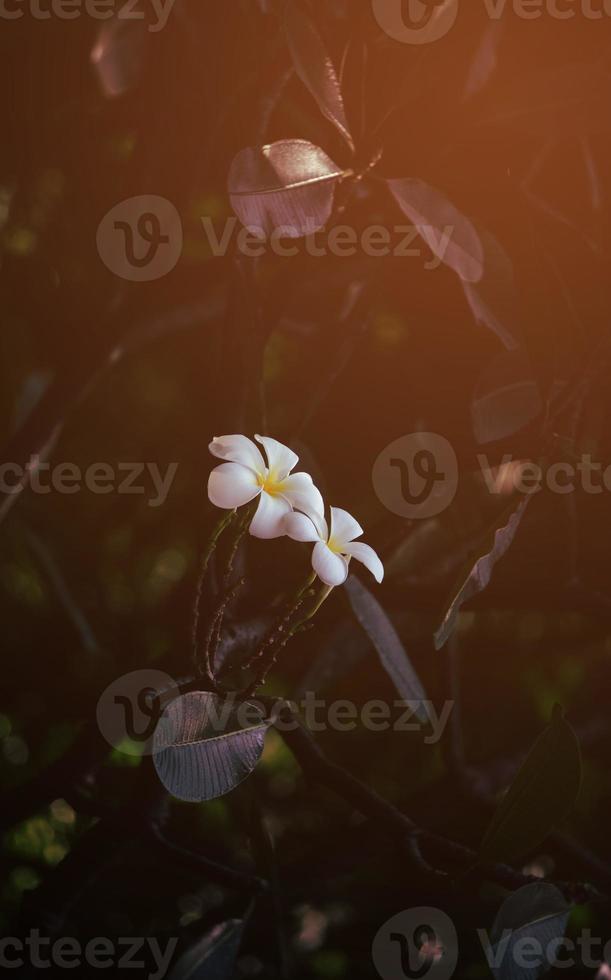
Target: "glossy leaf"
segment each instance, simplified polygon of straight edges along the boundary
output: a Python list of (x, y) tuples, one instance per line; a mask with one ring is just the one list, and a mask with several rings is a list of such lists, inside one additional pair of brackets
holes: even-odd
[(177, 961), (169, 976), (169, 980), (227, 980), (232, 977), (244, 930), (244, 921), (240, 919), (233, 919), (216, 926), (206, 935), (185, 952)]
[(90, 56), (90, 61), (93, 66), (103, 93), (109, 98), (117, 97), (129, 91), (139, 80), (144, 61), (146, 37), (146, 28), (141, 20), (125, 19), (115, 17), (102, 24)]
[(508, 350), (516, 349), (521, 332), (521, 318), (512, 264), (502, 247), (492, 236), (485, 232), (481, 236), (484, 252), (484, 266), (482, 278), (478, 283), (463, 281), (462, 286), (468, 303), (477, 322), (494, 332)]
[(471, 222), (448, 200), (437, 190), (419, 179), (406, 178), (389, 180), (388, 186), (404, 214), (411, 220), (435, 256), (455, 271), (464, 282), (478, 282), (483, 276), (484, 253), (479, 234)]
[(503, 439), (517, 432), (540, 415), (544, 407), (540, 389), (534, 378), (529, 358), (523, 350), (503, 351), (486, 367), (479, 380), (471, 408), (474, 431), (478, 443), (483, 444)]
[(498, 62), (498, 51), (505, 25), (505, 20), (497, 20), (489, 23), (484, 31), (474, 57), (467, 79), (463, 98), (466, 101), (474, 97), (486, 88), (497, 68)]
[(480, 850), (480, 860), (485, 861), (501, 861), (510, 862), (523, 856), (542, 842), (573, 808), (578, 794), (581, 778), (581, 757), (579, 743), (573, 730), (564, 717), (561, 709), (556, 705), (550, 724), (535, 743), (512, 784), (499, 806), (485, 835)]
[(221, 797), (233, 789), (252, 773), (262, 754), (268, 723), (256, 706), (235, 704), (205, 692), (191, 692), (175, 700), (166, 708), (156, 730), (154, 742), (154, 763), (161, 782), (172, 795), (184, 801), (199, 802)]
[(297, 0), (288, 0), (285, 10), (285, 31), (294, 66), (298, 76), (311, 93), (325, 117), (336, 127), (351, 149), (354, 150), (354, 142), (349, 127), (340, 85), (335, 67), (315, 26), (310, 18), (304, 11)]
[(536, 980), (551, 967), (542, 956), (540, 963), (527, 966), (516, 954), (526, 940), (532, 940), (544, 950), (555, 948), (553, 944), (565, 935), (571, 908), (558, 888), (545, 881), (524, 886), (507, 898), (498, 912), (490, 934), (490, 944), (486, 952), (493, 973), (497, 980)]
[(461, 573), (459, 583), (452, 591), (452, 598), (448, 605), (441, 624), (435, 634), (435, 646), (438, 651), (443, 647), (453, 632), (461, 609), (466, 603), (485, 590), (491, 581), (495, 566), (507, 552), (514, 539), (531, 496), (524, 496), (517, 505), (512, 501), (509, 510), (505, 512), (501, 525), (495, 525), (494, 529), (485, 533), (473, 557), (469, 559), (466, 570)]
[(319, 230), (326, 224), (332, 213), (336, 185), (343, 175), (342, 170), (318, 146), (302, 140), (283, 140), (267, 146), (245, 149), (234, 158), (230, 170), (228, 182), (231, 203), (239, 219), (245, 226), (260, 229), (262, 235), (267, 236), (280, 229), (284, 238), (299, 238)]
[(388, 616), (378, 601), (356, 577), (351, 575), (347, 580), (345, 586), (354, 615), (369, 638), (377, 652), (384, 668), (392, 680), (401, 698), (418, 705), (416, 713), (422, 721), (426, 721), (428, 717), (425, 704), (426, 693), (401, 641), (397, 632)]

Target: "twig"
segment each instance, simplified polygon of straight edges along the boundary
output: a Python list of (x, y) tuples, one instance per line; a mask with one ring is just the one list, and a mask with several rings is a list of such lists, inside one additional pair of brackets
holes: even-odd
[(233, 587), (222, 594), (211, 616), (205, 638), (203, 650), (203, 661), (200, 665), (196, 660), (197, 667), (210, 683), (213, 690), (217, 689), (214, 673), (214, 659), (220, 638), (223, 620), (227, 607), (236, 596), (245, 583), (245, 579), (241, 578)]
[(201, 612), (203, 603), (204, 587), (208, 568), (211, 557), (215, 550), (219, 539), (225, 529), (235, 517), (236, 511), (232, 510), (223, 516), (216, 526), (208, 543), (202, 557), (193, 610), (192, 633), (192, 645), (193, 661), (197, 665), (199, 657)]
[[(533, 876), (526, 875), (503, 863), (479, 864), (477, 853), (467, 846), (420, 828), (406, 815), (339, 765), (330, 761), (307, 730), (301, 724), (294, 708), (288, 704), (277, 716), (282, 723), (279, 732), (307, 775), (339, 795), (364, 815), (373, 818), (377, 824), (404, 842), (415, 839), (418, 846), (410, 845), (410, 854), (419, 869), (429, 874), (432, 866), (424, 859), (421, 849), (423, 844), (451, 867), (460, 867), (468, 872), (470, 877), (484, 877), (512, 890), (540, 880)], [(557, 881), (557, 887), (574, 900), (581, 902), (604, 896), (589, 884)]]
[(76, 601), (61, 569), (56, 559), (39, 535), (29, 528), (25, 526), (24, 535), (32, 551), (37, 558), (40, 564), (81, 641), (84, 649), (90, 654), (96, 656), (100, 654), (100, 648), (92, 628)]

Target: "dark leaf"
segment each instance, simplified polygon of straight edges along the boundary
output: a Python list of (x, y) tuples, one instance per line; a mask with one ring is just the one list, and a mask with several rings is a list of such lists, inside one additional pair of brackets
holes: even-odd
[(469, 559), (466, 570), (461, 573), (458, 586), (452, 590), (452, 597), (440, 626), (435, 634), (435, 646), (438, 651), (443, 647), (453, 632), (461, 609), (466, 603), (485, 590), (490, 583), (495, 566), (507, 552), (513, 541), (531, 496), (524, 496), (518, 505), (512, 500), (508, 513), (504, 513), (502, 526), (495, 525), (493, 529), (486, 532), (478, 547), (474, 556)]
[(12, 417), (12, 431), (16, 432), (24, 425), (39, 402), (52, 381), (52, 373), (48, 371), (36, 370), (28, 374), (15, 401)]
[(384, 668), (392, 680), (401, 698), (418, 705), (417, 714), (421, 721), (428, 720), (425, 702), (426, 694), (401, 641), (391, 621), (378, 601), (357, 578), (351, 575), (347, 580), (345, 586), (354, 615), (368, 636), (377, 652)]
[(339, 131), (353, 152), (354, 144), (349, 127), (341, 90), (335, 67), (315, 26), (296, 0), (288, 0), (285, 10), (285, 29), (294, 67), (299, 77), (315, 99), (324, 115)]
[(542, 957), (540, 962), (527, 967), (515, 954), (524, 940), (533, 940), (544, 950), (556, 948), (552, 944), (564, 937), (571, 908), (558, 888), (546, 882), (528, 884), (510, 895), (501, 906), (493, 925), (490, 936), (490, 946), (486, 951), (494, 976), (499, 980), (535, 980), (550, 968), (551, 964)]
[(534, 378), (529, 358), (522, 349), (502, 352), (488, 365), (480, 377), (472, 404), (471, 410), (475, 436), (479, 444), (484, 444), (503, 439), (517, 432), (540, 415), (544, 407), (539, 387)]
[(103, 93), (110, 99), (124, 94), (138, 82), (143, 68), (146, 39), (146, 26), (141, 19), (124, 19), (116, 16), (103, 24), (91, 53), (90, 58)]
[(185, 952), (175, 964), (169, 976), (169, 980), (230, 980), (234, 973), (236, 959), (239, 951), (244, 929), (244, 921), (240, 919), (233, 919), (216, 926), (206, 935)]
[(573, 136), (581, 134), (606, 132), (611, 124), (611, 118), (608, 107), (611, 94), (611, 74), (607, 66), (601, 61), (584, 61), (541, 70), (537, 72), (514, 73), (503, 91), (495, 92), (493, 105), (482, 121), (484, 125), (497, 124), (534, 134), (539, 138), (547, 136), (563, 138), (569, 128)]
[(319, 230), (325, 225), (332, 213), (336, 185), (343, 175), (342, 170), (318, 147), (304, 140), (284, 140), (267, 146), (245, 149), (234, 158), (229, 172), (228, 187), (232, 205), (241, 222), (246, 226), (260, 229), (262, 234), (267, 236), (282, 229), (282, 237), (299, 238)]
[(367, 121), (367, 90), (369, 58), (368, 42), (357, 33), (349, 38), (344, 53), (340, 70), (340, 84), (345, 100), (352, 131), (356, 134), (357, 143), (365, 136)]
[(313, 691), (319, 694), (329, 691), (341, 679), (345, 679), (357, 665), (370, 655), (371, 644), (367, 636), (355, 621), (345, 620), (335, 626), (320, 643), (318, 652), (312, 661), (308, 663), (307, 669), (297, 691), (297, 697), (303, 697), (309, 692)]
[(449, 201), (439, 191), (418, 179), (407, 178), (388, 180), (388, 186), (403, 212), (413, 223), (435, 256), (455, 271), (464, 282), (478, 282), (483, 276), (484, 253), (480, 236), (471, 222)]
[(178, 799), (193, 802), (209, 800), (225, 795), (251, 774), (262, 754), (268, 724), (257, 706), (224, 701), (207, 692), (191, 692), (176, 699), (165, 710), (155, 732), (154, 745), (154, 762), (159, 778), (167, 790)]
[(462, 281), (462, 286), (467, 300), (477, 322), (494, 332), (509, 351), (518, 347), (517, 339), (521, 334), (521, 316), (516, 297), (516, 286), (511, 262), (498, 242), (489, 234), (483, 232), (481, 240), (484, 248), (484, 266), (482, 279), (477, 283)]
[(493, 20), (487, 26), (484, 32), (479, 46), (474, 57), (465, 87), (464, 96), (465, 101), (471, 99), (485, 88), (496, 70), (498, 62), (498, 49), (502, 37), (505, 21), (501, 20)]
[(480, 861), (492, 862), (516, 860), (540, 844), (548, 835), (572, 810), (579, 791), (581, 776), (581, 757), (579, 744), (573, 729), (566, 721), (560, 708), (556, 705), (550, 724), (535, 743), (512, 784), (499, 806), (485, 835), (480, 850)]

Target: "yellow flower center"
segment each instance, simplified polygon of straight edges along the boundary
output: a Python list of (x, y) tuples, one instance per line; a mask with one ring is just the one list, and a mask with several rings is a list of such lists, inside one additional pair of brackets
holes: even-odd
[(258, 483), (262, 490), (272, 496), (275, 496), (281, 494), (285, 488), (285, 481), (278, 480), (277, 476), (273, 471), (269, 471), (266, 473), (258, 474), (257, 478)]

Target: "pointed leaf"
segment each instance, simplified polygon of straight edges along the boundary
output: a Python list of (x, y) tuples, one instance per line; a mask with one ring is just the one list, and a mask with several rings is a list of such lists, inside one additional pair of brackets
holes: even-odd
[(550, 724), (535, 743), (512, 784), (499, 806), (485, 835), (480, 850), (480, 861), (509, 862), (522, 857), (542, 842), (548, 835), (571, 811), (578, 795), (581, 778), (581, 757), (579, 743), (573, 730), (564, 718), (561, 708), (556, 705)]
[(236, 961), (244, 931), (244, 920), (232, 919), (216, 926), (206, 935), (183, 953), (174, 966), (167, 980), (226, 980), (233, 976)]
[(517, 955), (521, 943), (526, 939), (534, 940), (544, 951), (556, 949), (552, 944), (564, 937), (572, 907), (557, 888), (545, 881), (524, 886), (507, 898), (498, 912), (491, 931), (489, 960), (495, 977), (499, 980), (535, 980), (548, 970), (552, 964), (547, 962), (543, 956), (540, 963), (526, 966)]
[(353, 152), (354, 143), (347, 120), (341, 89), (335, 68), (322, 39), (311, 19), (303, 10), (297, 0), (288, 0), (285, 10), (285, 31), (294, 66), (299, 77), (315, 99), (323, 114), (338, 130)]
[(96, 42), (91, 52), (90, 58), (103, 93), (109, 98), (118, 97), (133, 87), (139, 81), (144, 61), (146, 37), (146, 28), (141, 20), (125, 19), (116, 16), (101, 25)]
[(518, 349), (511, 351), (503, 351), (486, 367), (479, 380), (471, 409), (474, 431), (478, 443), (483, 444), (503, 439), (517, 432), (540, 415), (544, 407), (539, 387), (534, 378), (529, 358), (523, 350)]
[(460, 575), (459, 584), (452, 591), (452, 597), (440, 626), (435, 634), (435, 646), (438, 651), (443, 647), (453, 632), (461, 609), (464, 604), (485, 590), (490, 583), (495, 566), (507, 552), (513, 541), (531, 496), (525, 496), (517, 506), (513, 499), (500, 527), (495, 524), (493, 531), (487, 531), (476, 551), (476, 557), (469, 559), (466, 570)]
[(283, 237), (298, 238), (320, 230), (331, 217), (336, 186), (343, 175), (342, 170), (318, 146), (302, 140), (283, 140), (267, 146), (245, 149), (234, 158), (229, 172), (228, 187), (232, 206), (244, 226), (260, 229), (262, 235), (268, 236), (281, 228)]
[(468, 282), (478, 282), (483, 276), (484, 251), (480, 237), (472, 223), (449, 201), (437, 190), (419, 179), (407, 178), (388, 180), (388, 186), (403, 212), (413, 223), (435, 256), (455, 271), (462, 280)]
[(154, 762), (159, 778), (168, 791), (178, 799), (191, 802), (210, 800), (225, 795), (251, 774), (261, 757), (269, 724), (255, 705), (222, 700), (207, 692), (191, 692), (176, 699), (167, 707), (158, 724), (154, 740)]
[(484, 263), (483, 276), (478, 283), (463, 281), (462, 286), (468, 303), (477, 322), (494, 332), (509, 351), (519, 346), (516, 339), (521, 333), (521, 318), (516, 296), (516, 287), (512, 264), (505, 252), (494, 237), (485, 232), (480, 236), (484, 249)]
[(355, 576), (350, 575), (347, 580), (345, 586), (354, 615), (370, 639), (380, 658), (382, 665), (390, 677), (402, 699), (413, 703), (420, 720), (427, 721), (426, 694), (421, 682), (390, 619), (378, 601)]
[(505, 26), (505, 20), (491, 21), (484, 31), (470, 69), (464, 91), (463, 100), (467, 101), (481, 92), (488, 84), (498, 65), (498, 50)]

